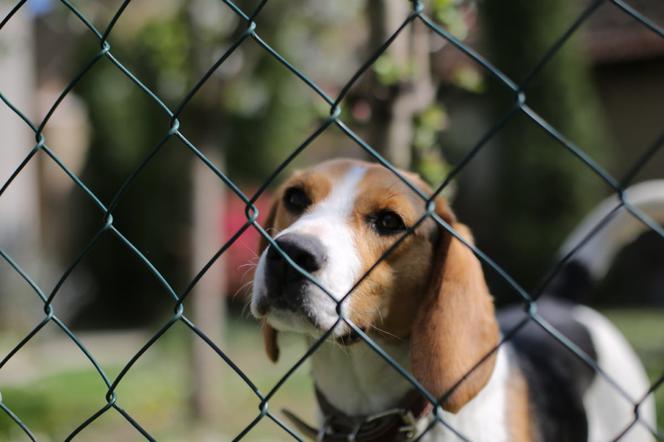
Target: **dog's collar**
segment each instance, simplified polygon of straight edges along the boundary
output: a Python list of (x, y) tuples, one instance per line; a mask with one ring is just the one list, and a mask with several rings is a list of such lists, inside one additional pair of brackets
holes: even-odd
[(396, 407), (382, 412), (370, 415), (348, 415), (332, 405), (317, 387), (316, 395), (323, 417), (323, 423), (319, 428), (313, 427), (288, 410), (283, 410), (285, 414), (301, 432), (316, 441), (329, 442), (355, 441), (360, 442), (398, 442), (414, 440), (417, 436), (417, 422), (431, 412), (433, 408), (431, 403), (418, 392), (414, 390), (407, 394)]

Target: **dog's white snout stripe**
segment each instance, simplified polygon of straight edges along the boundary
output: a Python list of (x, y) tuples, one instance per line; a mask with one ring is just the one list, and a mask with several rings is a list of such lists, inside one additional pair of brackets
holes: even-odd
[[(325, 329), (334, 325), (338, 318), (336, 301), (342, 299), (352, 288), (362, 269), (362, 264), (356, 244), (356, 235), (351, 222), (355, 203), (358, 195), (357, 191), (366, 171), (366, 167), (353, 167), (339, 179), (333, 181), (330, 193), (322, 200), (314, 205), (312, 209), (291, 225), (278, 234), (275, 239), (291, 234), (314, 236), (322, 245), (326, 259), (319, 270), (312, 272), (312, 275), (328, 293), (315, 286), (311, 284), (307, 291), (303, 307), (309, 315), (313, 316), (320, 327)], [(266, 251), (260, 258), (255, 281), (252, 306), (260, 304), (261, 298), (267, 296), (265, 285), (266, 275)], [(345, 301), (341, 308), (344, 315), (346, 315), (348, 306)], [(329, 293), (335, 299), (330, 299)]]

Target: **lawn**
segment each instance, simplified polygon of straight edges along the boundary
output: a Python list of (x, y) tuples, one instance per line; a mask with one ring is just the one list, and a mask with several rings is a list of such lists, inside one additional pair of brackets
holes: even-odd
[[(219, 400), (217, 421), (205, 427), (193, 418), (190, 405), (191, 397), (189, 358), (191, 332), (181, 324), (177, 324), (140, 359), (119, 385), (117, 390), (118, 404), (159, 440), (230, 440), (249, 424), (258, 414), (259, 400), (249, 387), (219, 358), (216, 363), (219, 375), (218, 385), (212, 386)], [(80, 366), (37, 377), (27, 382), (3, 383), (7, 376), (0, 375), (0, 390), (4, 401), (28, 426), (40, 440), (61, 441), (82, 422), (105, 405), (106, 388), (96, 371), (87, 367), (81, 357)], [(224, 348), (228, 355), (252, 380), (262, 393), (266, 393), (305, 351), (304, 345), (296, 338), (282, 337), (282, 357), (278, 365), (273, 365), (265, 357), (257, 324), (252, 321), (234, 319), (229, 322)], [(313, 397), (305, 363), (279, 391), (270, 402), (270, 409), (277, 414), (285, 406), (309, 419), (314, 419)], [(144, 440), (116, 411), (110, 410), (81, 433), (77, 440), (91, 441)], [(273, 436), (281, 431), (270, 421), (266, 419), (256, 426), (248, 440), (280, 440)], [(0, 411), (0, 440), (27, 440), (7, 416)], [(111, 379), (123, 369), (121, 364), (101, 365)], [(130, 347), (121, 351), (129, 357), (139, 346), (133, 342)], [(36, 351), (28, 345), (22, 352)], [(4, 369), (12, 370), (11, 361)]]
[[(118, 405), (125, 409), (152, 434), (160, 440), (230, 440), (257, 416), (259, 401), (250, 388), (219, 359), (218, 363), (219, 383), (211, 387), (219, 401), (216, 422), (206, 425), (197, 422), (191, 414), (190, 372), (188, 364), (191, 334), (184, 326), (176, 325), (143, 356), (122, 381), (117, 389)], [(77, 366), (56, 371), (42, 364), (44, 374), (30, 377), (28, 381), (6, 383), (4, 373), (0, 378), (0, 389), (4, 401), (36, 434), (39, 440), (61, 440), (89, 416), (104, 406), (105, 387), (98, 375), (82, 361)], [(257, 325), (252, 320), (230, 319), (223, 347), (227, 354), (252, 380), (262, 393), (267, 393), (303, 353), (306, 347), (295, 337), (281, 337), (282, 357), (276, 366), (269, 363), (264, 355)], [(644, 362), (653, 381), (664, 372), (664, 311), (611, 310), (606, 313), (626, 335)], [(280, 409), (286, 407), (312, 422), (315, 411), (311, 382), (307, 376), (308, 366), (306, 362), (289, 379), (270, 402), (270, 410), (281, 417)], [(116, 411), (110, 410), (80, 434), (79, 440), (89, 441), (144, 440)], [(264, 418), (246, 439), (252, 441), (291, 440), (272, 423)], [(0, 440), (27, 440), (4, 413), (0, 413)], [(656, 393), (659, 426), (664, 422), (664, 385)], [(103, 367), (111, 377), (120, 372), (123, 364), (107, 364)], [(33, 353), (37, 350), (28, 345), (24, 351)], [(135, 350), (130, 346), (123, 350), (129, 355)], [(12, 371), (11, 362), (4, 368)]]
[[(655, 382), (660, 377), (664, 375), (664, 310), (614, 310), (604, 312), (625, 335), (636, 351), (644, 364), (651, 382)], [(664, 429), (664, 383), (655, 392), (655, 397), (657, 409), (657, 421), (660, 429)]]

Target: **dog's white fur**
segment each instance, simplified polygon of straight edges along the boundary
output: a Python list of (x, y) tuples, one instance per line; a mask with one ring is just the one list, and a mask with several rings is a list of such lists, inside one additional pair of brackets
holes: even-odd
[[(355, 281), (359, 278), (361, 269), (360, 260), (355, 243), (357, 239), (348, 221), (354, 205), (356, 188), (367, 169), (360, 167), (353, 167), (344, 177), (334, 184), (332, 192), (311, 211), (300, 218), (290, 226), (279, 233), (274, 239), (289, 233), (296, 233), (313, 235), (320, 239), (328, 254), (328, 259), (324, 268), (314, 274), (317, 280), (338, 301), (350, 291)], [(308, 304), (304, 306), (315, 318), (322, 329), (328, 329), (334, 326), (339, 317), (336, 311), (336, 302), (326, 293), (318, 287), (311, 285), (308, 290), (307, 297)], [(320, 334), (305, 319), (292, 313), (276, 312), (271, 319), (279, 329)], [(259, 258), (253, 290), (251, 308), (254, 315), (258, 316), (258, 306), (267, 295), (265, 281), (265, 270), (266, 251)], [(340, 336), (348, 332), (348, 325), (342, 322), (337, 324), (334, 334)], [(343, 302), (342, 311), (348, 308), (348, 302)]]
[[(585, 306), (577, 306), (574, 313), (577, 319), (588, 328), (597, 352), (597, 357), (600, 368), (624, 390), (632, 402), (639, 401), (649, 387), (648, 379), (639, 359), (623, 336), (604, 316)], [(596, 442), (612, 440), (629, 425), (633, 418), (632, 404), (612, 385), (602, 376), (597, 376), (584, 397), (584, 404), (588, 413), (589, 441)], [(636, 442), (652, 440), (652, 436), (646, 427), (638, 423), (620, 440), (626, 442)], [(641, 418), (653, 429), (655, 428), (655, 409), (653, 396), (649, 395), (640, 407)]]

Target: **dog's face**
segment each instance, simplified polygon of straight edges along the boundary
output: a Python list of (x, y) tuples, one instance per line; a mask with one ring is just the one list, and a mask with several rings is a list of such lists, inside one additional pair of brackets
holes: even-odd
[[(262, 319), (267, 353), (272, 360), (278, 359), (277, 330), (287, 330), (320, 335), (332, 328), (331, 338), (343, 343), (355, 342), (350, 327), (339, 318), (338, 311), (369, 335), (398, 339), (410, 346), (412, 372), (433, 395), (446, 397), (443, 407), (455, 412), (476, 395), (489, 379), (496, 359), (491, 352), (499, 337), (492, 300), (485, 283), (480, 263), (466, 246), (428, 218), (417, 224), (425, 211), (425, 202), (393, 173), (379, 165), (350, 160), (334, 160), (295, 174), (281, 186), (265, 226), (277, 245), (301, 268), (315, 278), (328, 294), (292, 267), (273, 246), (264, 245), (255, 273), (251, 305), (252, 314)], [(469, 244), (473, 237), (465, 226), (458, 223), (445, 201), (439, 198), (435, 205), (437, 215), (444, 220)], [(419, 189), (427, 194), (431, 191), (418, 176), (401, 171)], [(405, 233), (409, 234), (394, 246)]]
[[(261, 254), (255, 275), (251, 307), (255, 316), (265, 318), (276, 329), (320, 333), (334, 326), (333, 336), (343, 341), (351, 329), (342, 321), (338, 322), (337, 305), (343, 299), (340, 307), (345, 316), (368, 333), (382, 332), (401, 337), (409, 336), (412, 320), (423, 295), (432, 260), (433, 245), (439, 235), (432, 220), (422, 223), (382, 260), (362, 281), (358, 282), (399, 238), (418, 221), (425, 211), (425, 202), (394, 174), (379, 165), (349, 160), (335, 160), (295, 174), (282, 185), (275, 197), (269, 232), (281, 249), (285, 251), (295, 263), (308, 272), (327, 290), (329, 295), (293, 269), (273, 247), (269, 247)], [(425, 184), (413, 174), (406, 173), (407, 178), (426, 191)]]

